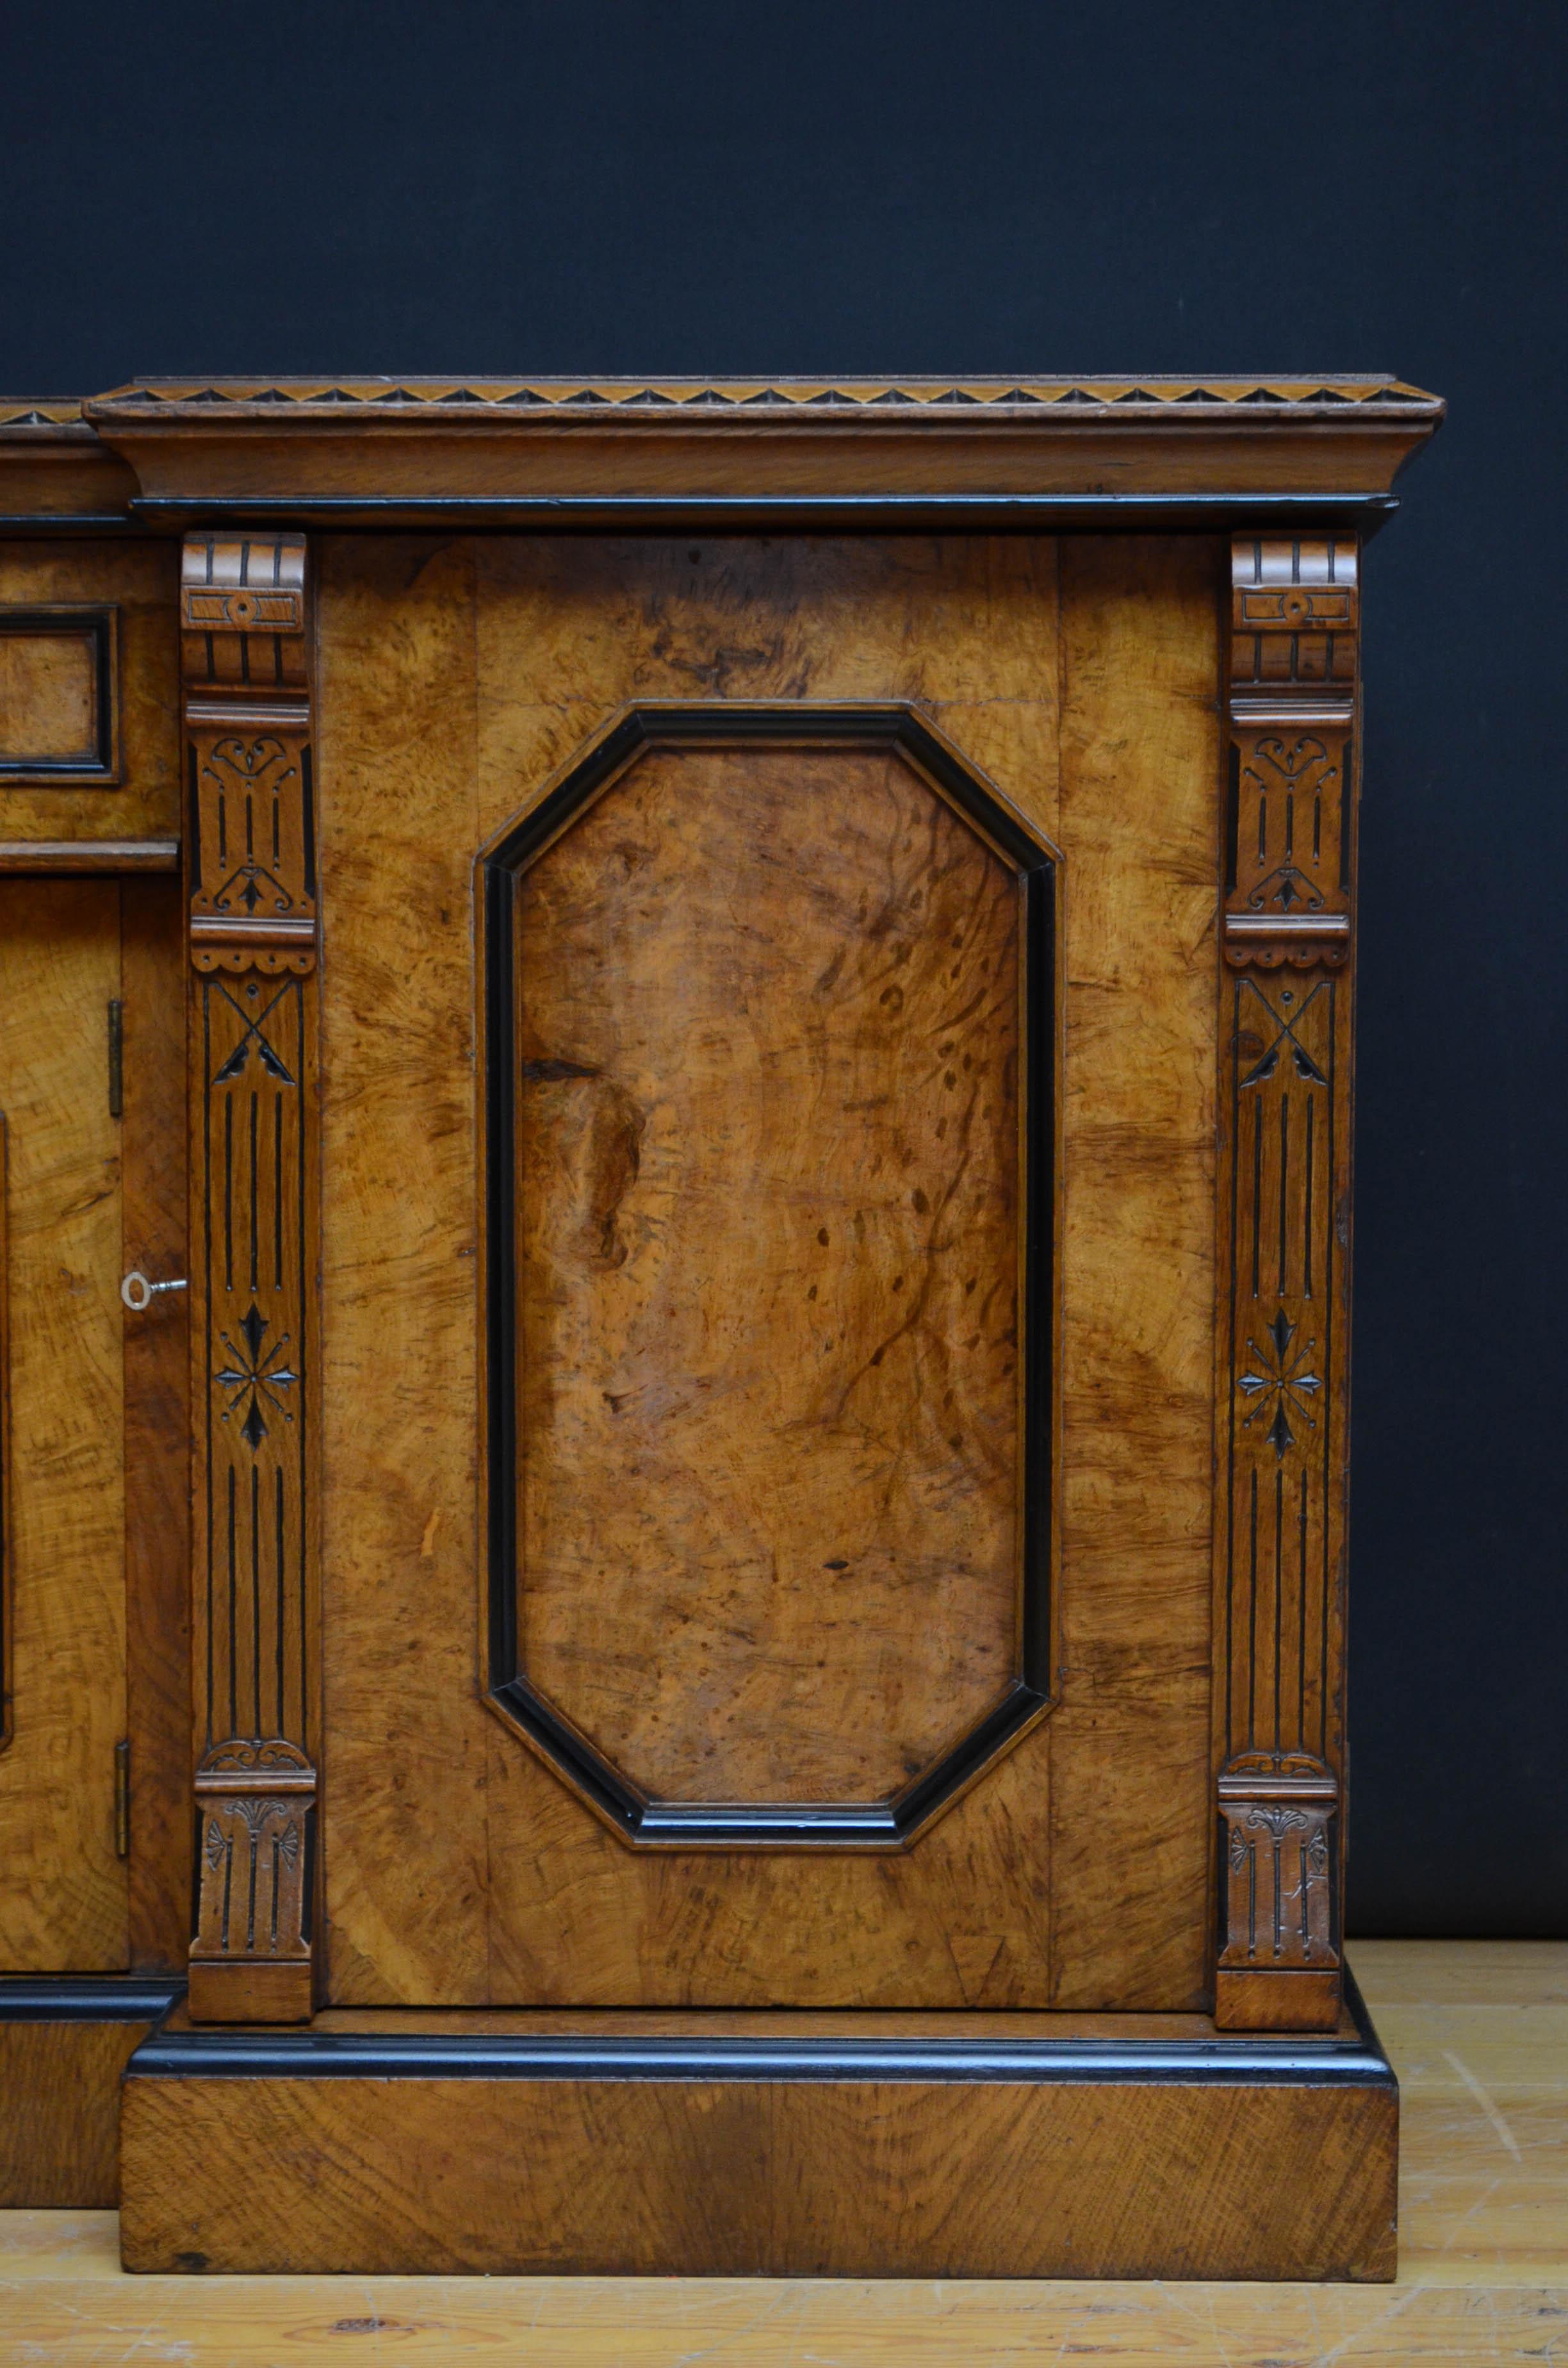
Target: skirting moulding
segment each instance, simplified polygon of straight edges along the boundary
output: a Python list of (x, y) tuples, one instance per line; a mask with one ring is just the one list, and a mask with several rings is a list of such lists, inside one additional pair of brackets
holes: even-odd
[(1261, 380), (140, 381), (83, 403), (0, 403), (0, 964), (15, 1024), (0, 1054), (5, 1705), (0, 1829), (22, 1882), (0, 1893), (1, 2203), (118, 2205), (131, 2269), (1387, 2279), (1393, 2274), (1398, 2089), (1344, 1960), (1345, 1602), (1360, 552), (1443, 405), (1388, 375)]

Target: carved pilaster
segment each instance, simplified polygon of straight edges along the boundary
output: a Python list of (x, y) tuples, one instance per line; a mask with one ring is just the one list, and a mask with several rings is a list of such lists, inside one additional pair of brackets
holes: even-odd
[(1341, 1984), (1338, 1915), (1343, 1725), (1344, 1540), (1346, 1430), (1351, 943), (1358, 600), (1355, 538), (1324, 534), (1234, 538), (1228, 681), (1230, 791), (1221, 928), (1219, 1441), (1216, 1633), (1220, 1918), (1215, 2018), (1228, 2028), (1326, 2028), (1338, 2019)]
[(196, 2020), (299, 2021), (310, 2017), (315, 1992), (311, 1942), (318, 1757), (315, 1377), (317, 1329), (316, 905), (305, 543), (296, 535), (194, 533), (185, 542), (182, 589), (191, 991), (190, 1008), (193, 1404), (196, 1420), (193, 1622), (197, 1731), (197, 1930), (190, 1954), (190, 2011)]

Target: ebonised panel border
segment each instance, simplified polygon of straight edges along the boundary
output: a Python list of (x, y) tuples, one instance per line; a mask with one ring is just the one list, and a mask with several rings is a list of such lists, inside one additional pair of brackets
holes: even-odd
[(0, 512), (0, 533), (20, 536), (47, 532), (98, 534), (107, 531), (133, 534), (141, 530), (129, 510), (122, 512)]
[[(1239, 490), (1217, 492), (865, 495), (212, 495), (199, 503), (176, 495), (133, 496), (121, 524), (204, 518), (282, 526), (327, 518), (391, 526), (460, 516), (472, 523), (550, 529), (578, 525), (596, 529), (640, 524), (664, 532), (689, 525), (741, 531), (756, 527), (845, 531), (952, 529), (1044, 531), (1058, 526), (1102, 532), (1187, 527), (1210, 532), (1236, 519), (1287, 528), (1306, 516), (1317, 522), (1353, 524), (1368, 538), (1399, 507), (1397, 495), (1358, 492), (1259, 495)], [(38, 522), (0, 518), (0, 527)]]

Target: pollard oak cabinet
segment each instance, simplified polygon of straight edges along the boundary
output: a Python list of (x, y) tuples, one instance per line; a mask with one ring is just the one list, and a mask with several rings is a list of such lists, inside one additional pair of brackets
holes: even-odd
[(1267, 381), (137, 383), (85, 403), (0, 405), (0, 1114), (4, 1114), (5, 1716), (0, 1755), (0, 2191), (7, 2202), (119, 2203), (134, 2268), (1390, 2277), (1398, 2096), (1342, 1961), (1345, 1557), (1359, 552), (1442, 404), (1395, 380)]

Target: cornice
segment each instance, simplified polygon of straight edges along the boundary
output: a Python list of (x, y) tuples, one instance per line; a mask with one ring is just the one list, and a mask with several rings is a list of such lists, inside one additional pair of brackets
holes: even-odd
[(388, 526), (458, 520), (476, 526), (840, 529), (1263, 525), (1302, 515), (1369, 528), (1391, 506), (1393, 477), (1444, 417), (1441, 401), (1386, 373), (1263, 377), (1085, 376), (1043, 379), (322, 378), (142, 380), (77, 404), (58, 399), (0, 401), (0, 521), (12, 529), (119, 524), (159, 532), (205, 519)]

